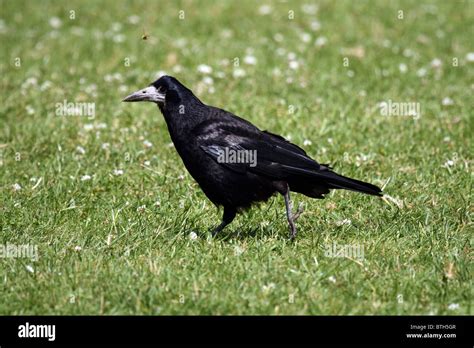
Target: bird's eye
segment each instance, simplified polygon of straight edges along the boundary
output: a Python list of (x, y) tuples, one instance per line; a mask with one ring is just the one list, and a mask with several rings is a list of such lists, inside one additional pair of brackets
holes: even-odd
[(147, 91), (142, 91), (143, 94), (147, 93), (145, 92)]

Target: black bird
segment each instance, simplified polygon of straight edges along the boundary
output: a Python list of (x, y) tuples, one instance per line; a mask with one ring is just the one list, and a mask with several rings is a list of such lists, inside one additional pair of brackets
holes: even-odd
[(382, 197), (381, 189), (374, 185), (340, 175), (332, 171), (330, 166), (319, 163), (309, 157), (304, 150), (278, 135), (259, 129), (251, 123), (227, 111), (203, 103), (187, 88), (172, 76), (163, 76), (147, 87), (126, 97), (123, 102), (149, 101), (157, 104), (165, 119), (173, 143), (185, 166), (191, 175), (198, 183), (208, 198), (216, 205), (224, 208), (222, 221), (214, 230), (212, 234), (216, 234), (233, 221), (237, 212), (251, 206), (254, 202), (267, 201), (276, 191), (284, 196), (287, 218), (292, 239), (296, 234), (295, 222), (302, 210), (293, 213), (290, 198), (290, 191), (301, 193), (309, 197), (322, 199), (332, 189), (344, 189)]

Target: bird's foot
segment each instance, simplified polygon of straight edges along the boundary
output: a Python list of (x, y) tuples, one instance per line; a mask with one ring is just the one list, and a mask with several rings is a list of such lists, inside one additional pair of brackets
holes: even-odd
[(296, 221), (304, 211), (304, 207), (303, 203), (300, 203), (297, 210), (293, 215), (293, 221)]
[(302, 203), (300, 203), (296, 212), (294, 214), (292, 211), (292, 204), (290, 205), (291, 209), (289, 213), (288, 219), (290, 232), (290, 240), (294, 240), (296, 236), (297, 232), (295, 224), (296, 221), (304, 211), (304, 208)]
[(216, 237), (219, 232), (222, 231), (225, 226), (226, 225), (222, 223), (216, 227), (215, 228), (211, 230), (211, 235), (212, 237)]

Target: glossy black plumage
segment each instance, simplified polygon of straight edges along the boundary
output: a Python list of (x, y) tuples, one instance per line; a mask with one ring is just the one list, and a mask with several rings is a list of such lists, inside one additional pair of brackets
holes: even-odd
[[(291, 211), (289, 191), (297, 192), (313, 198), (321, 198), (332, 189), (345, 189), (380, 196), (382, 192), (377, 186), (336, 174), (329, 166), (320, 164), (309, 157), (303, 149), (289, 142), (280, 136), (266, 131), (262, 131), (249, 122), (224, 110), (203, 104), (193, 93), (173, 77), (163, 76), (151, 85), (159, 92), (165, 94), (165, 101), (157, 103), (165, 119), (172, 141), (185, 166), (191, 175), (198, 183), (206, 195), (214, 204), (224, 207), (224, 221), (216, 228), (215, 232), (219, 231), (232, 221), (238, 210), (249, 207), (255, 202), (264, 201), (277, 192), (284, 194), (287, 210), (287, 216), (293, 238), (296, 233), (294, 222), (299, 214), (295, 215)], [(255, 151), (256, 157), (255, 163), (232, 163), (219, 161), (219, 157), (226, 149), (238, 151)], [(140, 101), (135, 99), (125, 101)]]

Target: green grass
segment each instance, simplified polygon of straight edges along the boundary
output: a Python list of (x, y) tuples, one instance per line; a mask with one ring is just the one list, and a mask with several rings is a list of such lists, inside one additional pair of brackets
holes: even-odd
[[(40, 259), (0, 258), (0, 314), (472, 314), (472, 143), (473, 99), (472, 24), (474, 20), (473, 1), (335, 1), (319, 1), (316, 14), (302, 2), (270, 2), (272, 13), (261, 16), (258, 3), (252, 1), (129, 3), (113, 1), (0, 1), (0, 29), (2, 89), (0, 107), (0, 244), (37, 245)], [(321, 163), (331, 163), (337, 172), (381, 185), (394, 202), (349, 192), (332, 192), (324, 201), (293, 194), (294, 200), (305, 204), (305, 212), (297, 222), (299, 233), (295, 242), (289, 242), (283, 197), (275, 197), (241, 215), (215, 240), (207, 232), (220, 221), (221, 213), (207, 199), (185, 169), (171, 142), (162, 116), (152, 104), (122, 104), (121, 98), (153, 81), (158, 70), (176, 76), (208, 104), (223, 107), (267, 130), (289, 137), (303, 148)], [(381, 116), (378, 104), (385, 100), (421, 103), (421, 118)], [(95, 103), (96, 118), (56, 116), (56, 104), (64, 101)], [(334, 244), (363, 247), (364, 259), (325, 257), (326, 246)], [(205, 75), (197, 70), (201, 63), (212, 67), (213, 88), (202, 82)], [(235, 57), (247, 76), (233, 77)], [(288, 68), (290, 51), (299, 63), (297, 70)], [(257, 58), (256, 66), (244, 63), (246, 54)], [(61, 25), (55, 29), (50, 24), (52, 16), (60, 19)], [(317, 38), (328, 40), (322, 47), (315, 45)], [(452, 106), (441, 103), (447, 97), (453, 100)], [(75, 19), (69, 19), (71, 9), (75, 11)], [(150, 38), (141, 40), (144, 30)], [(154, 146), (143, 146), (146, 139)], [(350, 66), (342, 65), (346, 56)]]

